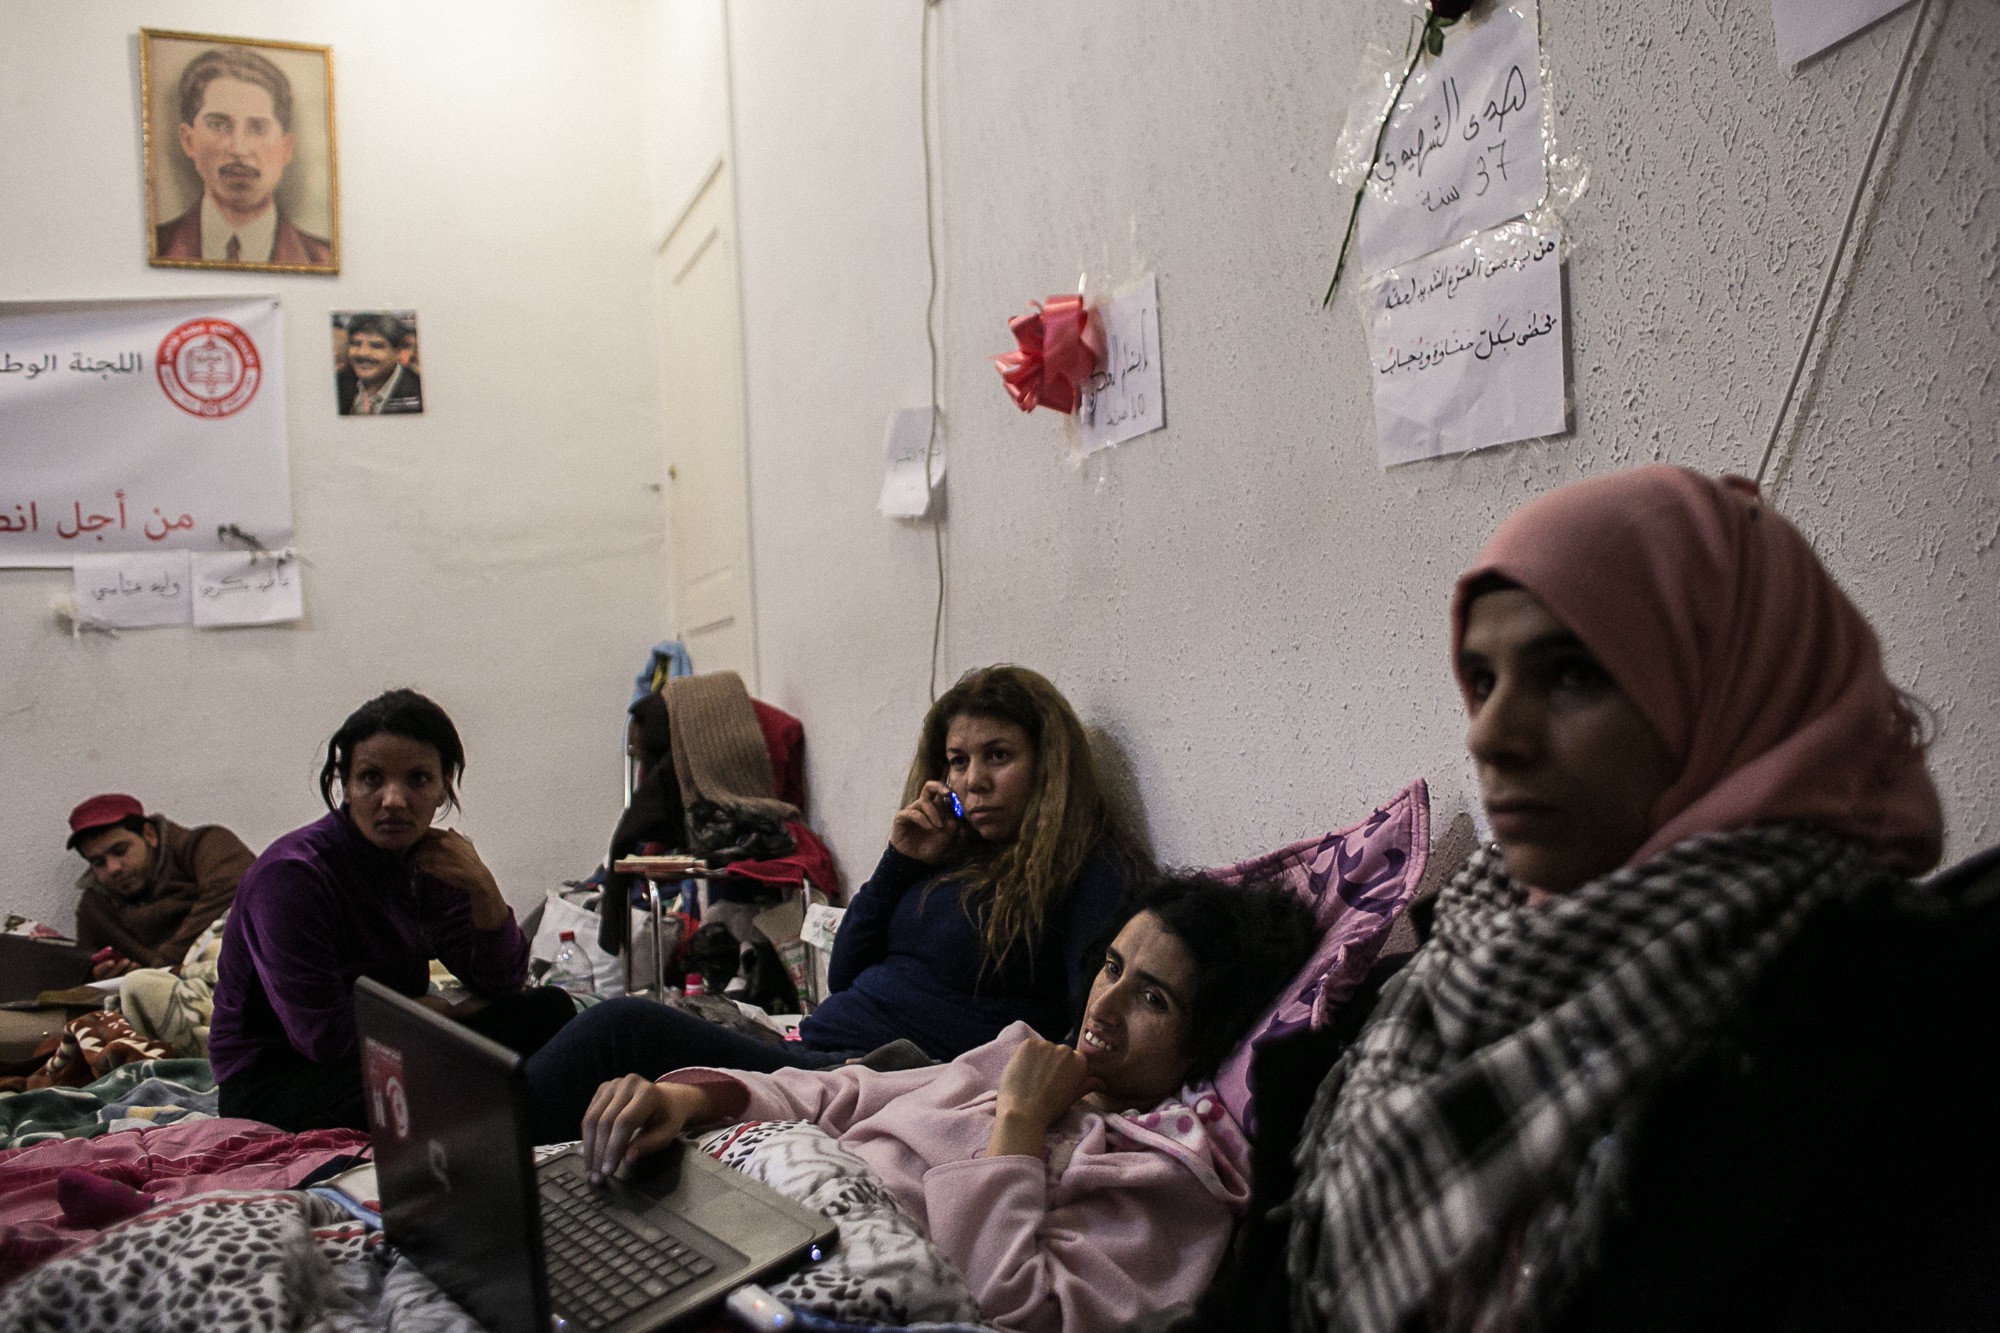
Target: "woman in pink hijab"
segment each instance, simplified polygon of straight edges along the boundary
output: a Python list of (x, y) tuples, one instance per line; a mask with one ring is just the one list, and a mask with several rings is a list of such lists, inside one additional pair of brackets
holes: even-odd
[[(1495, 840), (1439, 895), (1433, 931), (1323, 1085), (1305, 1139), (1292, 1238), (1293, 1308), (1300, 1327), (1387, 1332), (1434, 1330), (1927, 1327), (1964, 1317), (1967, 1282), (1986, 1287), (1972, 1326), (2000, 1327), (1992, 1277), (1997, 1183), (1985, 1137), (2000, 1131), (1984, 1081), (1995, 1072), (1994, 917), (1928, 898), (1909, 882), (1939, 858), (1942, 817), (1910, 709), (1884, 672), (1876, 637), (1801, 537), (1746, 481), (1653, 466), (1582, 481), (1530, 503), (1505, 522), (1459, 582), (1453, 601), (1453, 665), (1469, 717), (1468, 740)], [(1940, 1265), (1978, 1235), (1961, 1266)]]

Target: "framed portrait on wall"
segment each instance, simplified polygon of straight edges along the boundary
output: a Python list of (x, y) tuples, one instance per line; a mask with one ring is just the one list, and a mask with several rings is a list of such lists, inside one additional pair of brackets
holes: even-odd
[(343, 416), (422, 414), (421, 359), (418, 348), (416, 311), (406, 310), (340, 311), (331, 313), (337, 410)]
[(154, 266), (333, 274), (339, 271), (338, 189), (331, 48), (142, 28), (140, 38), (149, 261)]

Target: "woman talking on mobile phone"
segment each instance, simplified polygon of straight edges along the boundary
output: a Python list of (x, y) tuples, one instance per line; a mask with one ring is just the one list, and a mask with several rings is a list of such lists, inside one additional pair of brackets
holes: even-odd
[(925, 719), (886, 852), (844, 915), (829, 966), (830, 995), (799, 1026), (799, 1041), (769, 1044), (644, 999), (614, 1000), (587, 1012), (528, 1064), (529, 1088), (543, 1142), (574, 1138), (593, 1093), (603, 1081), (635, 1072), (649, 1079), (689, 1064), (760, 1071), (839, 1064), (899, 1039), (911, 1042), (931, 1059), (948, 1060), (985, 1043), (1019, 1020), (1051, 1039), (1062, 1038), (1094, 968), (1090, 949), (1111, 921), (1141, 854), (1110, 809), (1080, 721), (1053, 683), (1022, 666), (1000, 665), (969, 672), (933, 704)]

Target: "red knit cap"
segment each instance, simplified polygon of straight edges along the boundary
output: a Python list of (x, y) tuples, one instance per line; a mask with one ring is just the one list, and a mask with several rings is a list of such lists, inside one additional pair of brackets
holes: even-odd
[(79, 804), (69, 815), (69, 824), (72, 832), (66, 846), (73, 851), (81, 839), (100, 830), (117, 824), (129, 817), (144, 815), (143, 805), (135, 798), (125, 794), (110, 793), (94, 796)]

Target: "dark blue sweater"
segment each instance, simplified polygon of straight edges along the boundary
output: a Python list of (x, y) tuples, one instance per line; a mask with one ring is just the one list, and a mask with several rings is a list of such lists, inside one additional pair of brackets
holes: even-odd
[(1007, 1025), (1023, 1019), (1052, 1041), (1066, 1037), (1098, 960), (1088, 952), (1114, 917), (1125, 886), (1124, 875), (1108, 846), (1095, 847), (1033, 948), (1016, 945), (999, 972), (982, 975), (984, 911), (968, 914), (965, 901), (991, 898), (959, 884), (941, 884), (925, 892), (937, 869), (890, 848), (846, 911), (835, 940), (829, 976), (831, 994), (800, 1025), (801, 1040), (822, 1050), (869, 1050), (898, 1038), (909, 1038), (935, 1059), (948, 1060), (991, 1040)]

